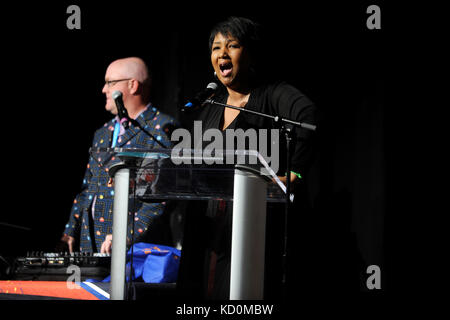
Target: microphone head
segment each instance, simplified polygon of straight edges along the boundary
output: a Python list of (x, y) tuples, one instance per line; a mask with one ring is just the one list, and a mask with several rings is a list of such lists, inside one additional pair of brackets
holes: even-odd
[(203, 92), (198, 93), (194, 99), (185, 104), (185, 107), (191, 108), (191, 107), (203, 105), (205, 100), (211, 98), (214, 94), (215, 96), (215, 91), (217, 90), (218, 86), (216, 83), (212, 82), (207, 85), (206, 90), (201, 91)]
[(218, 87), (218, 85), (216, 83), (212, 82), (208, 84), (207, 87), (209, 89), (211, 89), (215, 91)]
[(120, 97), (122, 97), (122, 92), (117, 90), (112, 93), (112, 98), (115, 100)]

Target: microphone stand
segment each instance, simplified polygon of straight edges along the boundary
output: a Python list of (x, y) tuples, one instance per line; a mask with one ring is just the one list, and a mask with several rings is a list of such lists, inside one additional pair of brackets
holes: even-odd
[[(317, 126), (306, 123), (299, 122), (277, 116), (275, 116), (244, 108), (232, 106), (215, 101), (212, 99), (208, 99), (203, 103), (208, 103), (213, 105), (225, 107), (249, 113), (262, 117), (268, 118), (273, 120), (277, 126), (279, 126), (282, 132), (286, 142), (286, 183), (285, 208), (283, 244), (282, 266), (283, 270), (282, 279), (283, 292), (286, 296), (286, 288), (287, 280), (286, 282), (287, 266), (287, 255), (288, 215), (290, 208), (291, 201), (290, 196), (291, 183), (290, 179), (291, 171), (290, 150), (292, 139), (292, 133), (295, 129), (295, 127), (299, 127), (314, 131), (315, 131)], [(290, 125), (293, 129), (290, 128), (286, 125)]]
[(154, 136), (143, 127), (142, 126), (137, 120), (133, 119), (131, 119), (127, 114), (126, 117), (127, 121), (131, 122), (133, 125), (137, 127), (141, 130), (148, 136), (153, 140), (160, 146), (165, 149), (168, 147), (166, 146), (155, 138)]

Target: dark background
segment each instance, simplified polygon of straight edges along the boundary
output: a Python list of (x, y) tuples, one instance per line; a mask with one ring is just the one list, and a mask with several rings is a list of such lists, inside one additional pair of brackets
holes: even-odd
[[(128, 56), (141, 56), (153, 70), (153, 104), (164, 112), (180, 118), (179, 106), (213, 79), (208, 46), (209, 31), (214, 24), (231, 15), (248, 17), (261, 23), (269, 33), (261, 54), (267, 63), (267, 74), (288, 81), (309, 97), (321, 111), (323, 119), (320, 137), (319, 155), (311, 185), (314, 214), (310, 220), (311, 244), (323, 284), (355, 292), (365, 291), (368, 265), (377, 264), (382, 269), (382, 290), (389, 290), (392, 267), (389, 246), (393, 232), (389, 227), (395, 191), (391, 183), (393, 162), (389, 155), (394, 146), (391, 138), (396, 129), (387, 111), (384, 97), (390, 66), (387, 34), (390, 28), (390, 12), (382, 7), (382, 30), (367, 30), (366, 25), (368, 3), (353, 4), (318, 2), (311, 4), (281, 1), (271, 2), (231, 2), (209, 3), (197, 2), (188, 4), (164, 3), (154, 7), (151, 2), (128, 1), (120, 5), (113, 2), (63, 1), (57, 4), (39, 3), (14, 5), (3, 12), (3, 79), (8, 85), (8, 102), (2, 108), (9, 130), (3, 132), (3, 160), (8, 192), (2, 196), (4, 203), (12, 203), (3, 210), (0, 221), (32, 229), (28, 231), (1, 226), (0, 255), (21, 254), (33, 250), (52, 252), (67, 222), (73, 199), (80, 187), (94, 131), (112, 117), (104, 109), (105, 98), (101, 92), (106, 68), (112, 60)], [(66, 7), (75, 3), (81, 7), (81, 30), (68, 30), (66, 26)]]

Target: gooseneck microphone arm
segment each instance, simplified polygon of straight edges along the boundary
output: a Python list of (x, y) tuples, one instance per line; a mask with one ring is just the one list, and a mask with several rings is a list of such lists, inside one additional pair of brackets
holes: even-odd
[(128, 118), (128, 119), (133, 125), (137, 127), (141, 130), (148, 136), (152, 139), (161, 147), (165, 149), (169, 148), (168, 147), (158, 140), (149, 132), (143, 127), (142, 126), (138, 121), (134, 119)]
[(167, 145), (166, 147), (163, 143), (158, 140), (140, 124), (137, 120), (130, 118), (126, 109), (123, 102), (122, 96), (122, 92), (118, 91), (114, 91), (112, 95), (113, 98), (116, 104), (118, 110), (118, 114), (120, 121), (120, 122), (124, 127), (126, 130), (128, 127), (128, 123), (132, 123), (133, 125), (137, 127), (153, 140), (161, 147), (165, 149), (169, 147)]
[(254, 114), (263, 117), (269, 118), (273, 120), (277, 123), (284, 123), (289, 124), (307, 129), (314, 131), (315, 131), (317, 126), (302, 122), (298, 122), (293, 120), (288, 119), (263, 113), (257, 111), (251, 110), (245, 108), (237, 107), (230, 105), (218, 102), (212, 99), (208, 99), (204, 102), (206, 103), (216, 105), (241, 111)]

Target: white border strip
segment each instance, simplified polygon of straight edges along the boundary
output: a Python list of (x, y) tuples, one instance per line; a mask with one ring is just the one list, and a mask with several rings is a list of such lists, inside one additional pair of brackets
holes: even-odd
[(110, 294), (100, 288), (93, 283), (91, 282), (84, 282), (82, 283), (88, 286), (100, 294), (108, 299), (110, 299)]

